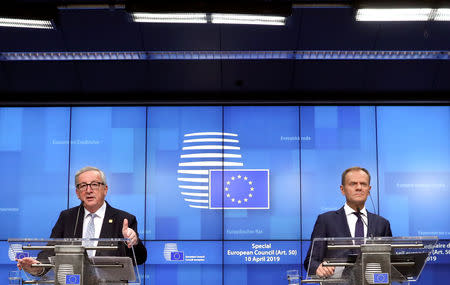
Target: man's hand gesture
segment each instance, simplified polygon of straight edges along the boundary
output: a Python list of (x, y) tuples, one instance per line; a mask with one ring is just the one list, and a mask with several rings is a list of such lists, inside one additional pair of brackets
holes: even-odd
[(124, 238), (127, 238), (131, 240), (129, 241), (128, 242), (128, 248), (131, 248), (131, 246), (136, 245), (138, 241), (137, 235), (135, 231), (131, 228), (128, 227), (128, 220), (126, 219), (123, 220), (123, 224), (122, 233)]

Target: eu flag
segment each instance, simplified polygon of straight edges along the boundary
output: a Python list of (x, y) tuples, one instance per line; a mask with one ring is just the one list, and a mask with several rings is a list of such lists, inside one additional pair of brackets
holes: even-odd
[(209, 207), (212, 209), (269, 209), (270, 205), (269, 192), (269, 170), (265, 169), (248, 169), (230, 170), (209, 170), (209, 198), (210, 196)]
[(374, 273), (374, 284), (388, 284), (389, 282), (388, 273)]
[(183, 261), (184, 259), (184, 252), (174, 251), (176, 252), (171, 252), (171, 261)]
[(22, 259), (26, 257), (29, 257), (29, 253), (27, 252), (17, 252), (16, 255), (16, 257), (14, 258), (18, 259)]
[(66, 284), (80, 284), (80, 275), (78, 274), (70, 274), (66, 275)]

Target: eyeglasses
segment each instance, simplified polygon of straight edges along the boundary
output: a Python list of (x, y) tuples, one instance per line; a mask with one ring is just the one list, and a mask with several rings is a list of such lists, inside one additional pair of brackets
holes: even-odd
[(89, 185), (93, 191), (95, 191), (99, 189), (101, 185), (105, 185), (104, 184), (103, 182), (93, 182), (89, 183), (81, 183), (76, 185), (77, 189), (83, 192), (84, 190), (85, 192), (88, 188)]

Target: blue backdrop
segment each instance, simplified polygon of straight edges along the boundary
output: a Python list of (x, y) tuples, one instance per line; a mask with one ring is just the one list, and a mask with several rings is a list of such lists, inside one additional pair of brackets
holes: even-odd
[[(148, 261), (140, 269), (147, 284), (287, 284), (286, 271), (292, 269), (302, 270), (301, 263), (308, 248), (310, 236), (317, 214), (340, 208), (345, 200), (339, 189), (341, 172), (346, 168), (357, 165), (367, 168), (372, 174), (372, 194), (366, 205), (368, 210), (379, 214), (390, 220), (394, 236), (438, 236), (447, 249), (433, 255), (418, 284), (435, 284), (450, 279), (450, 139), (450, 106), (211, 106), (143, 107), (48, 107), (0, 108), (0, 175), (3, 197), (0, 201), (0, 253), (0, 282), (6, 283), (8, 272), (16, 266), (7, 257), (7, 238), (37, 238), (48, 237), (60, 211), (77, 205), (73, 178), (76, 171), (86, 165), (97, 166), (106, 172), (109, 189), (107, 199), (112, 205), (136, 215), (138, 220), (138, 232), (149, 250)], [(214, 178), (223, 177), (223, 183), (211, 184)]]

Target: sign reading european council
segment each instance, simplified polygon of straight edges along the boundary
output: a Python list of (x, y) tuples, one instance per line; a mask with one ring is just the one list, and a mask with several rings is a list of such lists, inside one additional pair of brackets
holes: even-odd
[(184, 134), (182, 151), (178, 172), (179, 176), (177, 180), (183, 184), (179, 186), (181, 194), (190, 207), (204, 209), (270, 209), (269, 183), (269, 169), (250, 169), (238, 168), (243, 166), (241, 150), (239, 145), (238, 134), (221, 132), (197, 132)]

